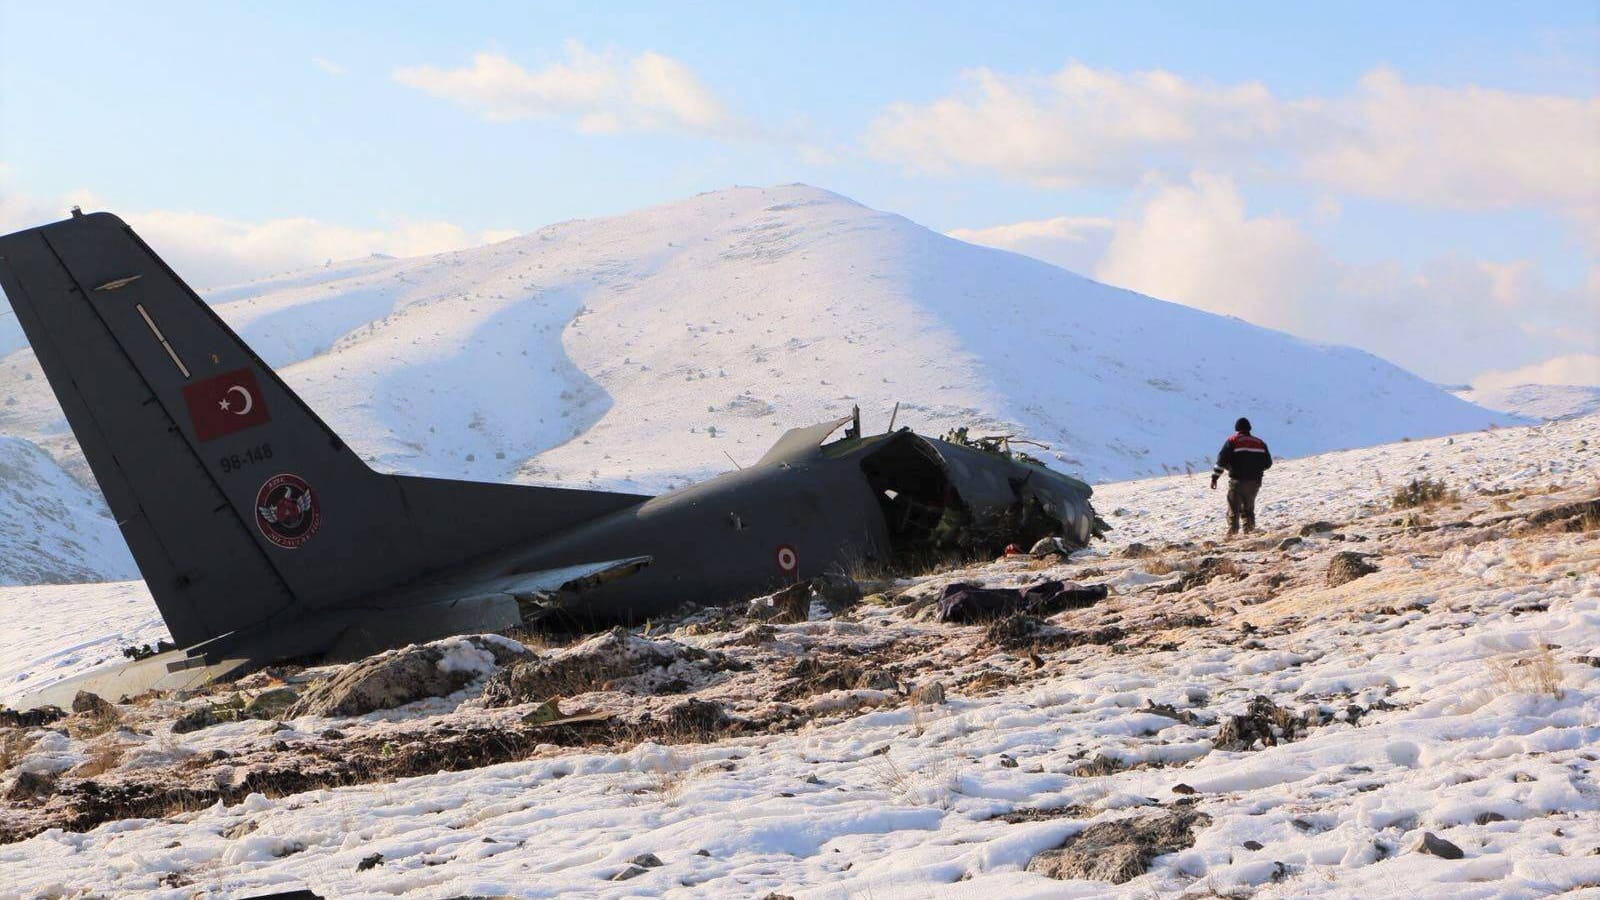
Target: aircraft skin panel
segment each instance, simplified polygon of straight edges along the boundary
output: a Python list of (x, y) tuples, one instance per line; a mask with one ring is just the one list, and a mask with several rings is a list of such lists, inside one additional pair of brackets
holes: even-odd
[(850, 562), (887, 561), (888, 538), (882, 516), (856, 459), (758, 465), (644, 503), (562, 534), (530, 550), (518, 560), (518, 566), (530, 569), (550, 568), (588, 559), (646, 554), (654, 560), (647, 569), (624, 580), (583, 593), (583, 609), (572, 612), (602, 621), (637, 619), (666, 612), (686, 602), (714, 604), (746, 599), (823, 573), (832, 567)]
[(390, 477), (400, 493), (410, 525), (420, 542), (433, 552), (449, 559), (469, 559), (488, 550), (523, 545), (584, 522), (646, 502), (650, 497), (630, 494), (473, 482), (399, 475)]
[(786, 462), (800, 462), (817, 456), (822, 442), (853, 418), (842, 417), (831, 421), (789, 430), (784, 433), (755, 465), (762, 466)]

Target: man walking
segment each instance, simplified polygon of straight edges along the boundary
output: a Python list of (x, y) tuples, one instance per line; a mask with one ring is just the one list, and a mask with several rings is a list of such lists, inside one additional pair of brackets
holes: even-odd
[(1229, 487), (1227, 493), (1229, 536), (1237, 535), (1242, 522), (1244, 533), (1255, 532), (1255, 501), (1261, 485), (1263, 473), (1272, 466), (1271, 455), (1265, 442), (1251, 433), (1252, 427), (1248, 419), (1241, 417), (1235, 423), (1236, 433), (1227, 439), (1219, 452), (1211, 479), (1211, 488), (1216, 490), (1221, 474), (1226, 471), (1229, 476)]

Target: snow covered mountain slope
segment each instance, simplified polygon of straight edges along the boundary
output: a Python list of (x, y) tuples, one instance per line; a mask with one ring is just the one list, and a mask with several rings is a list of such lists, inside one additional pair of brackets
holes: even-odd
[[(795, 185), (768, 189), (734, 188), (615, 218), (567, 222), (491, 246), (411, 260), (372, 258), (209, 293), (219, 310), (353, 446), (382, 468), (433, 475), (658, 490), (755, 460), (783, 430), (863, 408), (869, 427), (883, 428), (896, 401), (900, 422), (931, 433), (966, 424), (976, 432), (1015, 433), (1051, 445), (1050, 463), (1099, 481), (1204, 465), (1237, 415), (1248, 414), (1282, 456), (1481, 428), (1510, 418), (1472, 406), (1367, 353), (1331, 347), (1109, 287), (1026, 257), (963, 243), (817, 188)], [(0, 432), (29, 437), (82, 475), (71, 439), (28, 351), (0, 359)]]
[(1462, 399), (1485, 408), (1533, 420), (1556, 420), (1590, 415), (1600, 411), (1600, 386), (1524, 384), (1505, 388), (1470, 389), (1454, 392)]
[(134, 578), (138, 573), (117, 526), (110, 518), (98, 493), (85, 488), (60, 468), (47, 453), (23, 439), (0, 437), (0, 585), (29, 584), (56, 584)]

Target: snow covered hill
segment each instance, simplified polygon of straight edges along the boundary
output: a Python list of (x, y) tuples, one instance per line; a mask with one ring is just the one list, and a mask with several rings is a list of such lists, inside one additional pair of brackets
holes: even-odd
[[(492, 246), (416, 259), (371, 258), (208, 293), (208, 298), (349, 442), (380, 467), (413, 473), (654, 491), (755, 460), (784, 429), (862, 408), (869, 427), (884, 427), (897, 401), (900, 422), (934, 434), (964, 424), (979, 432), (1018, 434), (1051, 445), (1050, 463), (1098, 481), (1203, 466), (1237, 415), (1248, 414), (1280, 455), (1296, 455), (1480, 428), (1510, 418), (1474, 407), (1367, 353), (1323, 345), (1103, 285), (1029, 258), (961, 242), (815, 187), (729, 189), (615, 218), (566, 222)], [(34, 440), (81, 475), (77, 453), (29, 353), (0, 359), (0, 432)]]
[(1510, 387), (1482, 389), (1466, 389), (1453, 392), (1460, 398), (1485, 408), (1532, 420), (1556, 420), (1585, 416), (1600, 412), (1600, 386), (1524, 384)]
[(44, 451), (23, 439), (0, 437), (0, 585), (27, 584), (65, 584), (86, 581), (115, 580), (137, 577), (137, 571), (121, 535), (98, 493), (82, 486), (59, 467)]

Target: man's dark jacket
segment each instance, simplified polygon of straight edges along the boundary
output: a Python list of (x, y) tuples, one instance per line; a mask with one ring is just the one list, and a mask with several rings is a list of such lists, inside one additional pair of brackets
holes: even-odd
[(1271, 467), (1272, 461), (1269, 449), (1264, 441), (1247, 432), (1240, 432), (1228, 437), (1218, 454), (1215, 471), (1219, 474), (1224, 471), (1228, 472), (1231, 479), (1243, 481), (1261, 481), (1264, 472)]

